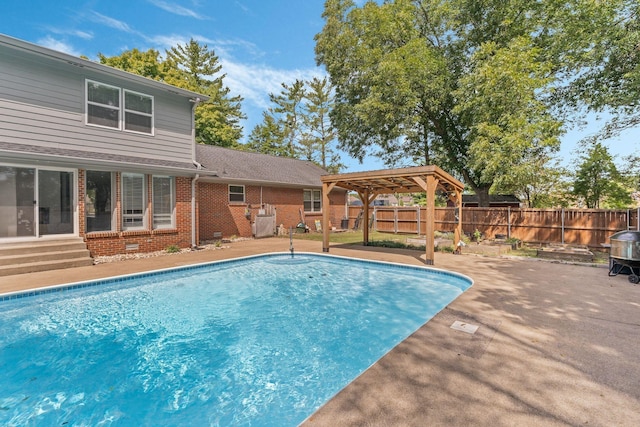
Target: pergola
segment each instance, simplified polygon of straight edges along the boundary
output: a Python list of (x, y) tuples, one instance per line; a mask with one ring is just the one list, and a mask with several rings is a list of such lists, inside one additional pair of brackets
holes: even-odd
[[(437, 190), (444, 191), (458, 209), (458, 222), (455, 230), (454, 245), (458, 246), (462, 231), (462, 192), (465, 185), (435, 165), (424, 166), (396, 169), (326, 175), (321, 177), (322, 185), (323, 207), (329, 207), (329, 194), (335, 186), (357, 192), (363, 202), (364, 208), (363, 245), (367, 245), (369, 240), (369, 206), (379, 194), (426, 192), (426, 264), (434, 265), (435, 211), (435, 196)], [(323, 239), (323, 252), (329, 252), (329, 209), (324, 208), (322, 221)]]

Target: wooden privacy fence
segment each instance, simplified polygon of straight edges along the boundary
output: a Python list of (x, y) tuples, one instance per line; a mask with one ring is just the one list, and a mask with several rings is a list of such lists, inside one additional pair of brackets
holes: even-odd
[[(463, 232), (471, 237), (477, 228), (485, 238), (494, 238), (497, 234), (531, 243), (558, 243), (599, 247), (605, 243), (609, 243), (609, 237), (616, 232), (622, 230), (640, 230), (640, 208), (627, 210), (581, 209), (540, 209), (518, 208), (462, 208)], [(374, 207), (373, 229), (383, 232), (418, 234), (424, 234), (426, 230), (426, 209), (419, 207)], [(453, 231), (457, 220), (457, 208), (435, 208), (435, 230), (445, 232)], [(362, 208), (351, 206), (349, 210), (349, 227), (353, 227), (356, 219)], [(370, 222), (363, 219), (360, 225)]]

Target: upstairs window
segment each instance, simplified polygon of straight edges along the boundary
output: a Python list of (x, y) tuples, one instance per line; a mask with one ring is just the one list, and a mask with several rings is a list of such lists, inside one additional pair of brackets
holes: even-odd
[(304, 189), (304, 212), (321, 212), (321, 190), (309, 189)]
[(120, 129), (120, 90), (119, 88), (91, 81), (87, 81), (87, 123), (99, 126)]
[(126, 90), (124, 92), (124, 129), (130, 131), (149, 134), (153, 134), (153, 98), (150, 96), (137, 93)]
[(86, 80), (86, 86), (86, 123), (91, 125), (152, 135), (154, 127), (154, 97), (94, 81)]

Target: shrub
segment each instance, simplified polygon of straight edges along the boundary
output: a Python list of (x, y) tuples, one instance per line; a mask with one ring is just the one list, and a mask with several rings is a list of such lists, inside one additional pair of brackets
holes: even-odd
[(180, 251), (180, 248), (176, 245), (170, 245), (166, 248), (166, 252), (169, 253), (176, 253)]

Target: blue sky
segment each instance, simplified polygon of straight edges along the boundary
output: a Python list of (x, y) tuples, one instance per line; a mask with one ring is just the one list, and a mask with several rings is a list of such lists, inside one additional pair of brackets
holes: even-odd
[[(94, 61), (99, 53), (112, 57), (135, 47), (143, 51), (153, 47), (163, 53), (167, 48), (187, 42), (193, 38), (213, 49), (218, 56), (226, 74), (225, 83), (231, 90), (231, 95), (240, 95), (244, 98), (243, 109), (248, 118), (244, 124), (245, 139), (260, 120), (262, 111), (269, 106), (268, 94), (279, 92), (281, 83), (323, 75), (324, 71), (315, 64), (313, 36), (321, 31), (324, 0), (120, 0), (67, 0), (63, 1), (41, 0), (1, 0), (0, 5), (0, 33), (77, 56), (83, 55)], [(612, 154), (621, 156), (640, 151), (640, 131), (624, 133), (620, 138), (606, 142)], [(593, 120), (583, 131), (569, 131), (563, 140), (561, 156), (566, 162), (575, 157), (576, 142), (583, 136), (595, 132), (600, 126)], [(363, 165), (343, 154), (342, 159), (349, 172), (385, 168), (377, 158), (367, 157)]]

